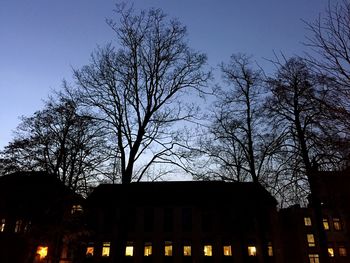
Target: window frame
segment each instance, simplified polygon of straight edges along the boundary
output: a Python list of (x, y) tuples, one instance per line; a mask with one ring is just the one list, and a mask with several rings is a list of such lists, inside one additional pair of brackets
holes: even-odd
[(304, 218), (304, 226), (308, 227), (312, 226), (312, 222), (311, 217), (307, 216), (305, 217)]
[(314, 234), (310, 233), (307, 233), (306, 237), (308, 245), (308, 247), (315, 247), (316, 245), (315, 238)]
[(207, 243), (203, 245), (203, 256), (206, 257), (212, 257), (213, 255), (213, 246), (211, 244)]

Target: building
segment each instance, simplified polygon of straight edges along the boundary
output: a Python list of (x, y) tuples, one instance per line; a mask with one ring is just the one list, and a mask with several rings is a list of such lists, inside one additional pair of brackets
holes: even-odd
[(87, 216), (92, 235), (86, 241), (85, 262), (234, 262), (280, 262), (279, 235), (276, 227), (277, 223), (276, 201), (262, 186), (252, 183), (198, 182), (190, 182), (171, 182), (137, 183), (126, 185), (100, 185), (87, 200)]
[(326, 258), (323, 261), (335, 263), (341, 263), (350, 262), (349, 254), (350, 248), (350, 170), (345, 170), (340, 172), (318, 172), (314, 174), (314, 181), (313, 192), (318, 203), (319, 201), (321, 217), (318, 218), (315, 204), (310, 200), (309, 206), (305, 208), (296, 205), (286, 209), (282, 209), (279, 213), (280, 217), (280, 231), (283, 244), (284, 262), (288, 263), (301, 262), (317, 263), (322, 262), (321, 255), (323, 250)]
[(100, 184), (86, 200), (75, 194), (54, 177), (44, 173), (17, 173), (0, 177), (0, 263), (113, 263), (117, 262), (174, 263), (205, 262), (264, 263), (342, 263), (349, 262), (350, 240), (350, 170), (339, 172), (318, 172), (313, 179), (313, 200), (317, 200), (321, 206), (311, 202), (307, 208), (296, 205), (277, 211), (276, 201), (261, 185), (253, 183), (233, 183), (212, 181), (158, 182), (144, 182), (122, 185)]
[(74, 237), (82, 230), (79, 224), (77, 224), (77, 217), (80, 213), (82, 208), (81, 206), (82, 198), (75, 194), (66, 187), (55, 177), (42, 172), (22, 172), (3, 176), (0, 177), (0, 263), (7, 263), (59, 262), (64, 263), (67, 256), (65, 253), (68, 242), (74, 242)]

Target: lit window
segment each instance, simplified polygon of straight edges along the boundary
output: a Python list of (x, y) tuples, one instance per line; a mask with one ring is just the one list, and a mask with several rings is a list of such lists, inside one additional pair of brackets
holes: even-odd
[(271, 242), (268, 242), (267, 251), (268, 249), (268, 256), (272, 257), (273, 255), (273, 247)]
[(16, 234), (17, 233), (21, 231), (22, 225), (22, 220), (17, 220), (16, 222), (15, 229)]
[(317, 254), (309, 254), (309, 263), (320, 263), (319, 259), (319, 255)]
[(125, 248), (125, 256), (132, 257), (134, 252), (134, 247), (132, 242), (128, 242)]
[(232, 250), (230, 245), (226, 245), (228, 246), (223, 246), (223, 250), (224, 256), (232, 256)]
[(328, 252), (328, 256), (330, 257), (334, 257), (334, 249), (330, 247), (329, 246), (327, 250)]
[(167, 256), (172, 256), (172, 242), (170, 241), (165, 241), (164, 251), (164, 255)]
[(210, 245), (204, 245), (204, 256), (212, 256), (212, 246)]
[(40, 259), (41, 260), (45, 258), (46, 258), (46, 257), (48, 253), (48, 247), (46, 246), (38, 246), (37, 249), (36, 254), (39, 255)]
[(323, 218), (323, 226), (324, 230), (329, 230), (329, 223), (327, 218)]
[(88, 246), (86, 249), (86, 256), (88, 257), (92, 257), (94, 254), (94, 247), (92, 246)]
[(257, 255), (257, 251), (255, 246), (248, 246), (248, 256), (256, 256)]
[(191, 246), (189, 245), (185, 245), (183, 248), (183, 255), (186, 256), (191, 256)]
[(148, 242), (146, 242), (144, 248), (144, 256), (151, 256), (152, 254), (152, 243)]
[(340, 231), (342, 228), (341, 223), (339, 218), (333, 218), (333, 224), (334, 230)]
[(79, 214), (83, 212), (83, 209), (81, 205), (73, 205), (71, 210), (71, 214), (75, 214), (79, 213)]
[(347, 251), (345, 247), (341, 245), (341, 247), (340, 245), (338, 249), (339, 255), (339, 256), (343, 257), (347, 256)]
[(312, 225), (311, 220), (311, 218), (309, 217), (304, 217), (304, 225), (307, 226), (311, 226)]
[(308, 246), (311, 247), (315, 247), (315, 242), (314, 235), (312, 234), (307, 234), (307, 238)]
[(110, 255), (110, 244), (111, 246), (110, 242), (103, 242), (102, 251), (102, 257), (109, 257)]
[(2, 220), (1, 218), (0, 228), (0, 232), (4, 232), (5, 226), (5, 222), (6, 222), (4, 218)]

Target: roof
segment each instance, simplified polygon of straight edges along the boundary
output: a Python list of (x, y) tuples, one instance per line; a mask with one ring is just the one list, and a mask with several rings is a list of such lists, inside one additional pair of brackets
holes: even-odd
[(107, 205), (145, 205), (150, 204), (155, 205), (174, 204), (172, 205), (190, 204), (188, 205), (233, 204), (237, 205), (241, 204), (246, 205), (249, 203), (271, 206), (275, 207), (277, 203), (275, 199), (259, 184), (247, 182), (237, 183), (218, 181), (171, 181), (169, 182), (142, 182), (127, 184), (103, 184), (97, 187), (88, 198), (88, 202), (98, 202)]
[(59, 179), (52, 175), (44, 172), (16, 172), (16, 173), (5, 175), (0, 177), (0, 212), (13, 213), (28, 213), (30, 214), (41, 213), (49, 207), (54, 206), (60, 207), (68, 203), (82, 198), (76, 194), (62, 183)]

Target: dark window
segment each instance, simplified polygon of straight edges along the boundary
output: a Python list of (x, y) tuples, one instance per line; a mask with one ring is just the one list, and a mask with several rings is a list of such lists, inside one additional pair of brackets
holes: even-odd
[(164, 211), (164, 230), (165, 232), (169, 232), (173, 231), (173, 209), (171, 208), (165, 208)]
[[(127, 208), (129, 209), (125, 209), (123, 214), (122, 215), (123, 221), (123, 225), (124, 225), (126, 230), (131, 231), (135, 231), (136, 223), (136, 218), (137, 218), (136, 214), (136, 210), (132, 208)], [(111, 213), (108, 213), (108, 219), (106, 219), (107, 224), (106, 225), (110, 226), (112, 222), (111, 219), (113, 219), (113, 214), (111, 210)]]
[(154, 213), (153, 208), (145, 208), (144, 213), (144, 230), (148, 232), (153, 231), (154, 227)]
[(192, 213), (191, 208), (183, 208), (182, 211), (182, 230), (185, 231), (191, 231), (192, 229)]
[(202, 215), (202, 230), (205, 232), (212, 231), (213, 225), (213, 215), (209, 212), (203, 212)]

